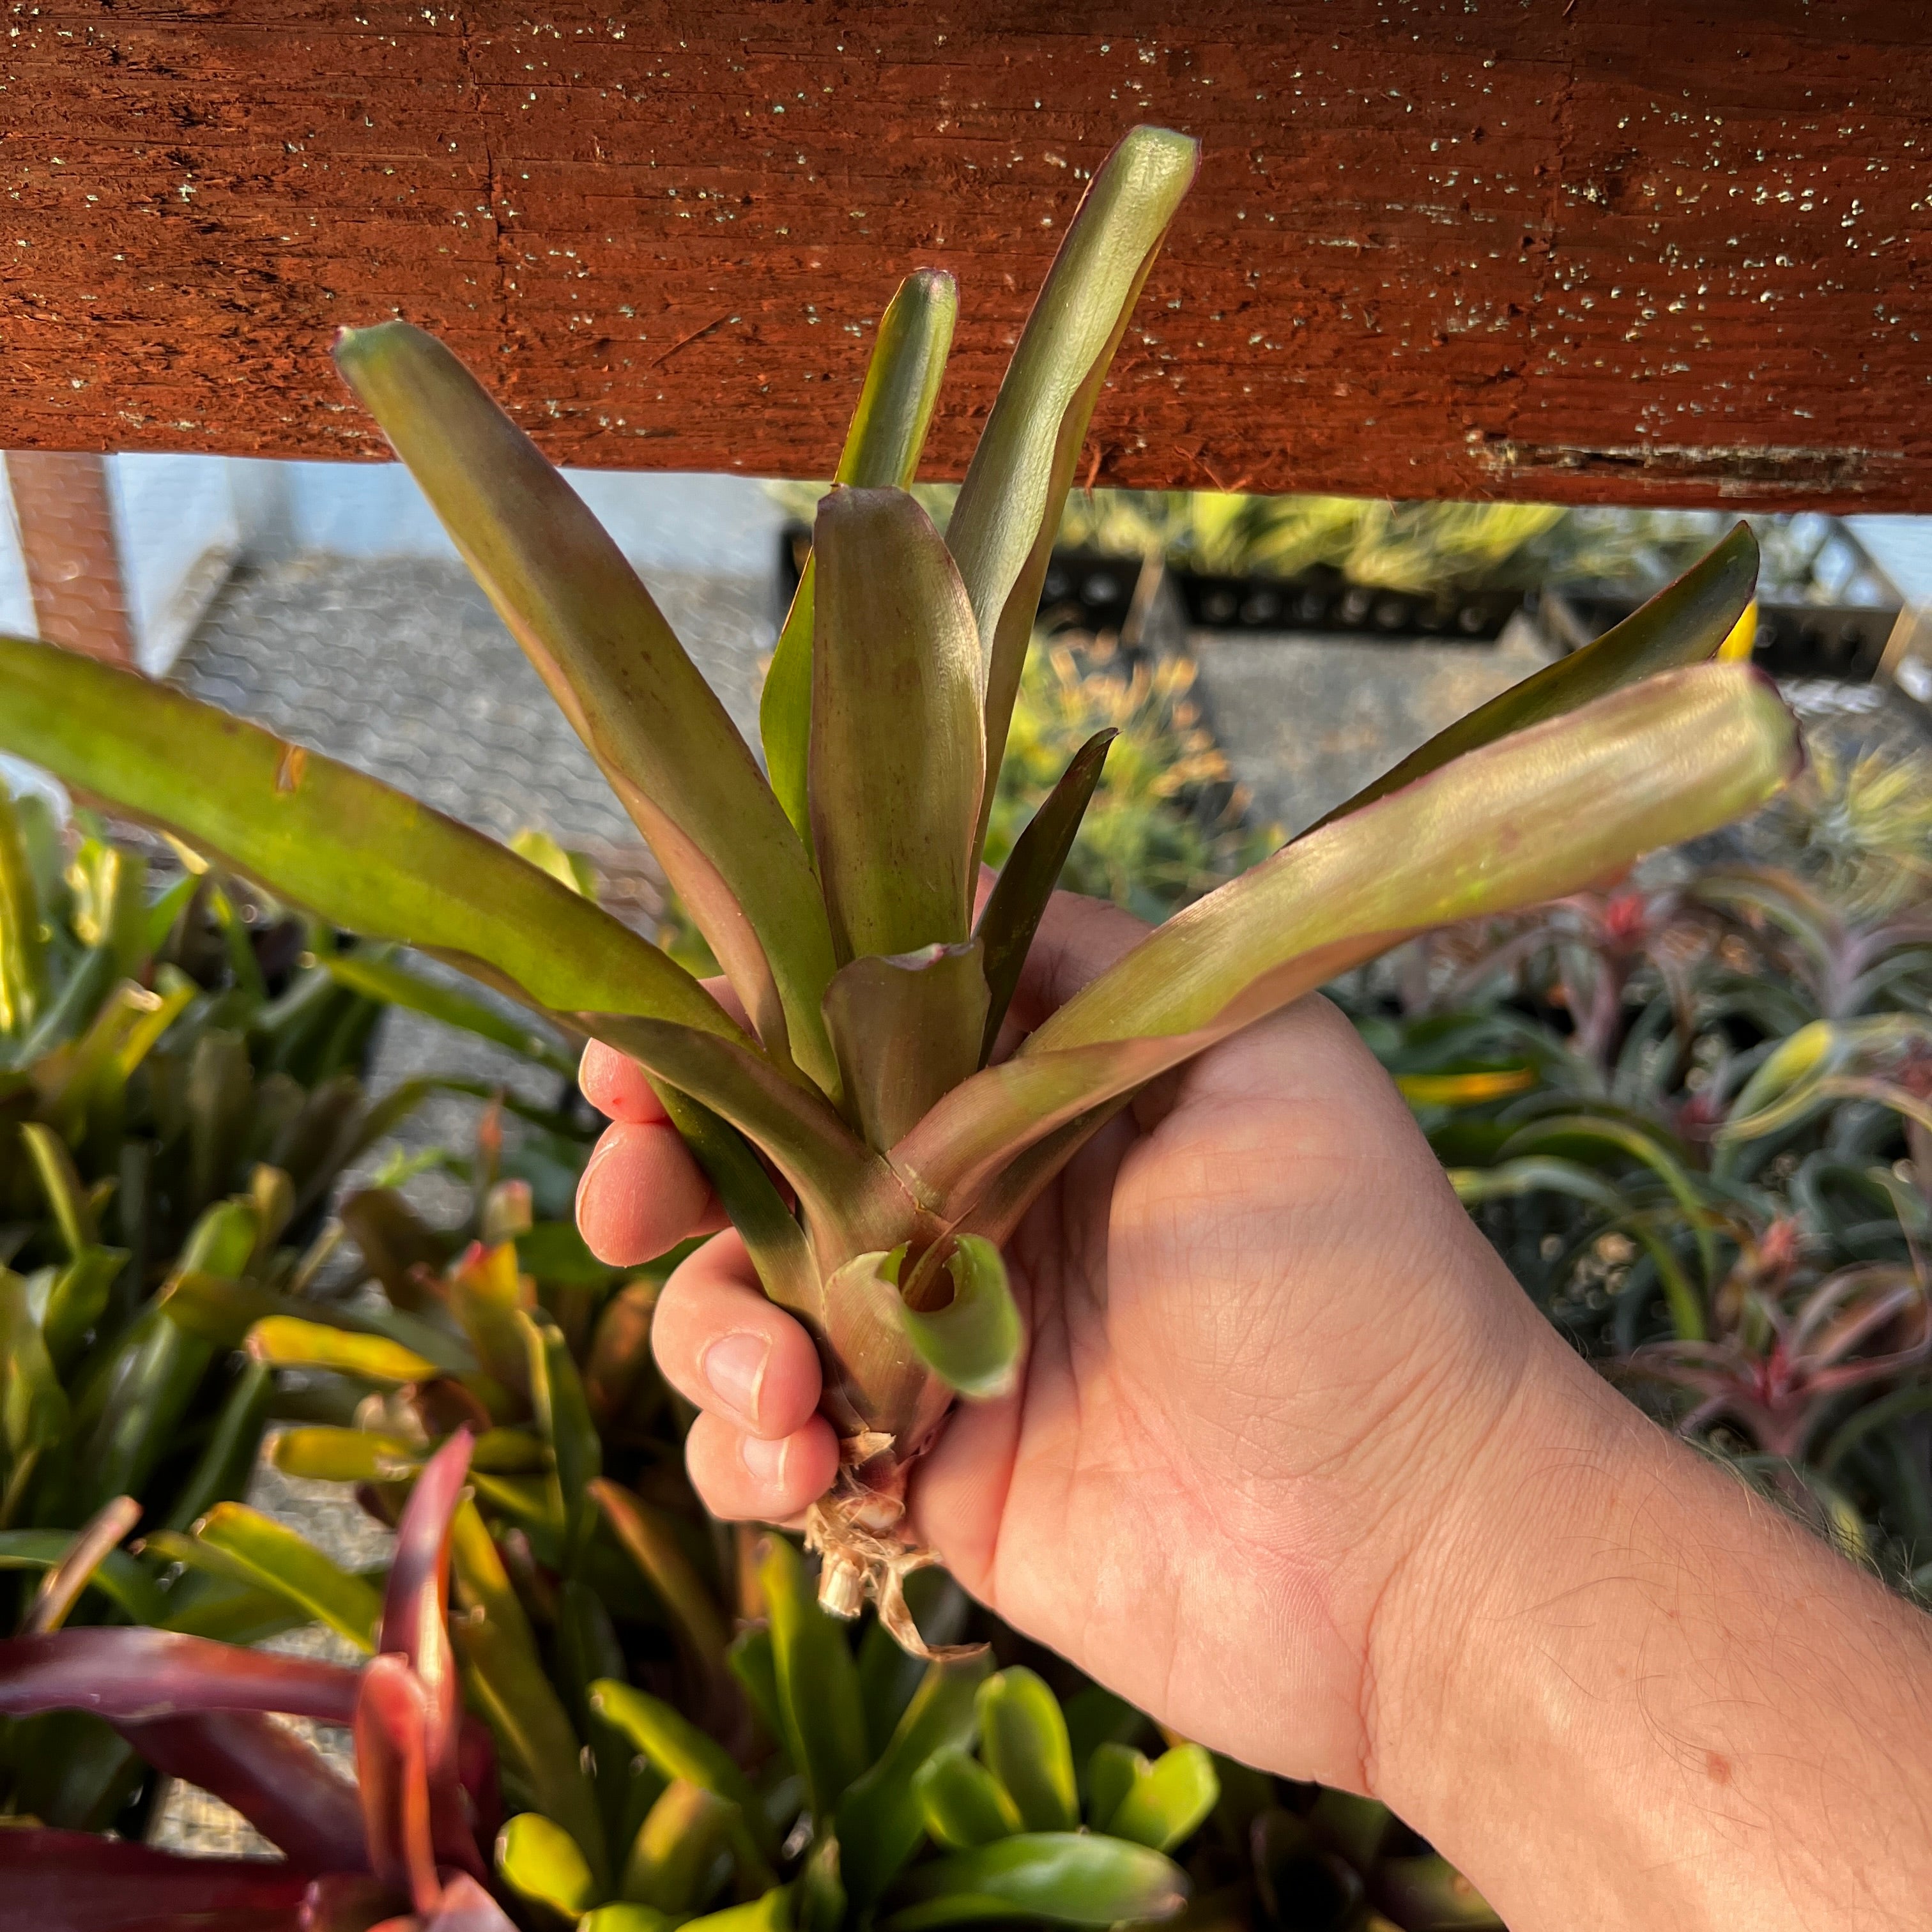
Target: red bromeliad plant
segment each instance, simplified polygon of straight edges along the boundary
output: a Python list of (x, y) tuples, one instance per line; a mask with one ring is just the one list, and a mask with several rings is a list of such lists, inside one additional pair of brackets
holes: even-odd
[(1021, 1216), (1076, 1150), (1147, 1081), (1385, 948), (1442, 922), (1516, 909), (1586, 886), (1652, 847), (1718, 826), (1773, 793), (1796, 762), (1794, 725), (1766, 682), (1712, 659), (1749, 605), (1756, 552), (1744, 528), (1628, 622), (1452, 726), (1307, 834), (1159, 928), (1004, 1058), (994, 1052), (1022, 966), (1105, 756), (1106, 733), (1085, 746), (1022, 837), (975, 922), (979, 854), (1048, 554), (1090, 417), (1142, 282), (1196, 170), (1193, 141), (1146, 128), (1130, 133), (1094, 177), (1024, 332), (943, 536), (908, 493), (936, 398), (956, 308), (949, 275), (914, 274), (885, 313), (858, 412), (763, 699), (766, 778), (637, 577), (575, 494), (446, 349), (401, 322), (344, 334), (336, 356), (659, 857), (749, 1016), (745, 1026), (663, 953), (515, 854), (354, 772), (172, 693), (36, 644), (0, 640), (0, 742), (358, 932), (426, 948), (638, 1059), (715, 1182), (772, 1295), (811, 1327), (826, 1365), (824, 1407), (844, 1445), (840, 1478), (812, 1514), (826, 1605), (851, 1615), (871, 1593), (901, 1640), (918, 1646), (900, 1585), (920, 1560), (901, 1531), (906, 1478), (956, 1400), (1012, 1387), (1024, 1340), (999, 1251)]
[[(515, 1932), (487, 1888), (497, 1810), (494, 1754), (485, 1732), (464, 1714), (446, 1610), (451, 1526), (464, 1492), (472, 1438), (460, 1430), (425, 1466), (406, 1508), (375, 1637), (377, 1654), (359, 1671), (162, 1630), (128, 1627), (58, 1630), (0, 1641), (0, 1712), (11, 1718), (78, 1708), (107, 1720), (158, 1771), (185, 1779), (229, 1802), (284, 1852), (285, 1863), (186, 1857), (81, 1833), (19, 1826), (0, 1832), (0, 1875), (13, 1922), (77, 1929), (139, 1927), (153, 1932)], [(352, 1726), (358, 1777), (352, 1786), (276, 1715)]]

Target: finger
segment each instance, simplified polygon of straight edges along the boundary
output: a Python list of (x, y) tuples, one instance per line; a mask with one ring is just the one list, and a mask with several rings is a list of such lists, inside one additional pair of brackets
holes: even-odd
[(1023, 1033), (1031, 1031), (1081, 988), (1139, 943), (1150, 929), (1144, 923), (1112, 904), (1066, 892), (1052, 895), (1016, 987), (1007, 1018)]
[(639, 1064), (601, 1041), (592, 1040), (586, 1044), (579, 1065), (578, 1086), (590, 1106), (613, 1120), (638, 1124), (666, 1120), (666, 1112)]
[(726, 1520), (754, 1520), (783, 1524), (797, 1516), (830, 1486), (838, 1468), (838, 1445), (830, 1424), (814, 1414), (802, 1429), (776, 1440), (749, 1436), (722, 1416), (708, 1412), (700, 1413), (686, 1436), (687, 1470), (700, 1499), (713, 1516)]
[[(634, 1060), (602, 1042), (593, 1039), (587, 1042), (580, 1063), (578, 1086), (591, 1106), (614, 1120), (637, 1123), (664, 1120), (666, 1113), (643, 1070)], [(726, 980), (718, 976), (700, 982), (738, 1024), (748, 1030), (749, 1022), (742, 1003)]]
[(758, 1286), (740, 1238), (728, 1234), (706, 1245), (674, 1271), (661, 1294), (652, 1322), (652, 1343), (660, 1368), (671, 1385), (704, 1409), (758, 1438), (778, 1442), (801, 1430), (814, 1413), (822, 1384), (817, 1349), (803, 1328), (766, 1298)]
[(675, 1130), (662, 1118), (650, 1122), (616, 1121), (600, 1138), (578, 1185), (575, 1204), (578, 1227), (592, 1253), (608, 1265), (630, 1268), (648, 1260), (694, 1234), (712, 1232), (724, 1226), (724, 1217), (712, 1189)]

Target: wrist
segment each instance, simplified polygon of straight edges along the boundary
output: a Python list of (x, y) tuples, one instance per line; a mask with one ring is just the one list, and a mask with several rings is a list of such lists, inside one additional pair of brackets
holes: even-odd
[[(1922, 1740), (1932, 1670), (1932, 1624), (1638, 1412), (1547, 1331), (1484, 1444), (1392, 1582), (1372, 1635), (1366, 1725), (1374, 1791), (1466, 1872), (1516, 1932), (1574, 1924), (1579, 1898), (1600, 1931), (1766, 1923), (1844, 1929), (1912, 1922), (1904, 1896), (1932, 1875), (1922, 1823), (1932, 1804)], [(1795, 1853), (1834, 1814), (1838, 1875)], [(1922, 1847), (1900, 1868), (1900, 1840)]]

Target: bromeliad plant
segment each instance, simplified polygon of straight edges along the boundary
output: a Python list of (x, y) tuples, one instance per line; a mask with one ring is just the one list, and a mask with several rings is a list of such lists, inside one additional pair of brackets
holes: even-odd
[(347, 769), (166, 691), (33, 643), (0, 641), (0, 740), (80, 788), (166, 824), (286, 897), (371, 935), (405, 940), (449, 959), (639, 1060), (718, 1188), (771, 1295), (811, 1327), (826, 1364), (824, 1406), (844, 1444), (841, 1476), (811, 1516), (825, 1603), (850, 1615), (872, 1594), (904, 1641), (918, 1643), (901, 1586), (922, 1558), (902, 1530), (905, 1479), (955, 1400), (1013, 1386), (1025, 1334), (999, 1258), (1001, 1241), (1073, 1152), (1145, 1082), (1400, 940), (1444, 921), (1521, 906), (1578, 887), (1654, 845), (1725, 821), (1775, 790), (1797, 759), (1793, 724), (1765, 682), (1712, 659), (1749, 603), (1756, 548), (1744, 529), (1634, 619), (1445, 731), (1311, 832), (1162, 926), (1003, 1059), (994, 1055), (1024, 960), (1106, 752), (1104, 733), (1082, 749), (1017, 844), (975, 920), (979, 854), (1052, 540), (1112, 352), (1197, 161), (1191, 140), (1138, 129), (1096, 172), (1021, 338), (943, 537), (908, 492), (938, 392), (956, 309), (950, 276), (915, 273), (887, 308), (835, 489), (818, 512), (814, 556), (781, 638), (763, 703), (767, 781), (634, 572), (564, 482), (446, 349), (406, 323), (345, 332), (335, 354), (650, 843), (742, 1002), (745, 1025), (662, 953), (514, 854)]

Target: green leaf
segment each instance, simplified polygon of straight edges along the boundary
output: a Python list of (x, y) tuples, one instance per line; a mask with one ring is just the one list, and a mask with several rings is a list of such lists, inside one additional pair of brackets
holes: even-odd
[(592, 1707), (670, 1779), (680, 1780), (740, 1806), (748, 1820), (761, 1819), (763, 1813), (748, 1779), (724, 1748), (664, 1701), (614, 1679), (604, 1679), (592, 1687)]
[(975, 850), (983, 832), (1050, 554), (1089, 422), (1112, 358), (1160, 244), (1196, 173), (1198, 143), (1168, 130), (1138, 126), (1124, 136), (1090, 183), (1036, 299), (968, 468), (946, 533), (974, 610), (984, 663), (986, 770), (988, 776)]
[(924, 1827), (938, 1844), (956, 1850), (970, 1849), (1020, 1833), (1024, 1827), (1012, 1798), (992, 1772), (961, 1746), (952, 1746), (934, 1753), (914, 1775), (913, 1789)]
[(1070, 1832), (1030, 1833), (957, 1852), (916, 1868), (902, 1880), (900, 1890), (912, 1901), (883, 1921), (887, 1932), (917, 1932), (926, 1927), (1030, 1917), (1059, 1924), (1098, 1927), (1168, 1917), (1180, 1909), (1188, 1894), (1186, 1879), (1178, 1867), (1158, 1852), (1120, 1840)]
[(980, 663), (973, 612), (948, 548), (916, 502), (902, 490), (842, 488), (820, 500), (814, 537), (817, 581), (808, 788), (814, 848), (838, 959), (900, 955), (967, 939), (974, 896), (973, 847), (986, 765), (980, 732)]
[(723, 1613), (664, 1516), (628, 1490), (606, 1478), (590, 1484), (590, 1493), (618, 1540), (662, 1604), (688, 1658), (714, 1687), (725, 1688), (725, 1653), (730, 1636)]
[(892, 957), (870, 956), (853, 959), (836, 975), (826, 994), (825, 1014), (841, 1071), (848, 1108), (869, 1145), (882, 1150), (891, 1148), (946, 1093), (976, 1069), (988, 993), (979, 941), (974, 940)]
[(979, 1058), (981, 1064), (990, 1058), (1042, 918), (1061, 874), (1118, 730), (1109, 727), (1090, 737), (1076, 754), (1053, 790), (1022, 831), (982, 910), (976, 931), (984, 950), (984, 970), (989, 999)]
[(847, 1790), (837, 1807), (836, 1836), (841, 1850), (840, 1876), (850, 1897), (862, 1910), (873, 1902), (916, 1852), (925, 1828), (924, 1808), (916, 1780), (922, 1768), (941, 1751), (965, 1748), (974, 1738), (976, 1724), (976, 1695), (989, 1669), (985, 1654), (932, 1664), (880, 1757)]
[(739, 1819), (738, 1807), (711, 1791), (681, 1780), (674, 1780), (653, 1804), (629, 1850), (620, 1886), (625, 1899), (672, 1912), (688, 1912), (702, 1904), (713, 1865), (728, 1847)]
[(385, 1336), (356, 1333), (301, 1318), (277, 1315), (257, 1321), (250, 1330), (246, 1346), (252, 1358), (272, 1367), (331, 1370), (376, 1382), (400, 1385), (434, 1379), (440, 1372), (436, 1363)]
[[(836, 483), (863, 488), (910, 488), (938, 394), (956, 316), (957, 297), (953, 278), (943, 271), (920, 270), (904, 280), (880, 319), (867, 376), (836, 471)], [(769, 667), (760, 700), (760, 731), (772, 788), (802, 838), (810, 838), (807, 771), (811, 722), (815, 557), (808, 556)]]
[(894, 1151), (894, 1165), (956, 1219), (1019, 1150), (1417, 932), (1478, 915), (1510, 910), (1577, 889), (1649, 850), (1712, 830), (1768, 797), (1790, 773), (1798, 756), (1794, 722), (1767, 681), (1741, 668), (1720, 665), (1666, 674), (1477, 750), (1291, 846), (1170, 920), (1057, 1011), (1010, 1061), (985, 1069), (939, 1103)]
[(1504, 1922), (1486, 1903), (1472, 1884), (1438, 1856), (1394, 1857), (1382, 1861), (1377, 1869), (1378, 1895), (1402, 1923), (1426, 1925), (1433, 1932), (1452, 1932), (1452, 1928), (1492, 1928), (1499, 1932)]
[(520, 1636), (488, 1614), (452, 1618), (449, 1634), (461, 1666), (466, 1698), (490, 1727), (508, 1783), (526, 1794), (532, 1808), (568, 1831), (601, 1886), (608, 1863), (602, 1824), (593, 1787), (583, 1763), (580, 1742), (535, 1651), (527, 1642), (527, 1625)]
[[(196, 1525), (192, 1541), (222, 1560), (205, 1566), (252, 1587), (279, 1593), (310, 1618), (334, 1630), (366, 1653), (373, 1653), (382, 1605), (380, 1594), (364, 1578), (345, 1570), (296, 1531), (238, 1502), (217, 1504)], [(185, 1562), (200, 1559), (188, 1558), (171, 1544), (169, 1553)]]
[(1321, 820), (1312, 831), (1352, 812), (1480, 746), (1571, 711), (1653, 675), (1713, 660), (1751, 603), (1759, 571), (1759, 547), (1749, 524), (1741, 522), (1698, 564), (1592, 644), (1552, 663), (1454, 722)]
[(577, 1922), (576, 1932), (676, 1932), (680, 1925), (694, 1923), (651, 1906), (631, 1903), (617, 1903), (602, 1906), (584, 1915)]
[(95, 1219), (67, 1147), (51, 1129), (36, 1121), (21, 1122), (18, 1131), (26, 1147), (38, 1178), (70, 1259), (77, 1258), (98, 1240)]
[(597, 896), (594, 872), (586, 855), (565, 848), (554, 837), (538, 828), (524, 827), (509, 840), (510, 848), (529, 862), (538, 866), (581, 896), (596, 901)]
[(1151, 1768), (1144, 1754), (1124, 1744), (1109, 1740), (1096, 1747), (1090, 1758), (1088, 1773), (1088, 1821), (1093, 1830), (1107, 1832), (1114, 1813), (1142, 1775)]
[(520, 1317), (526, 1336), (530, 1395), (538, 1429), (551, 1450), (550, 1479), (556, 1511), (566, 1525), (565, 1568), (574, 1574), (596, 1522), (598, 1506), (594, 1491), (602, 1472), (602, 1444), (590, 1414), (577, 1369), (563, 1333), (550, 1319)]
[(419, 1469), (428, 1451), (409, 1438), (356, 1428), (314, 1426), (284, 1429), (274, 1436), (268, 1458), (282, 1473), (306, 1480), (342, 1482), (392, 1482), (407, 1480)]
[(782, 1742), (786, 1732), (777, 1684), (775, 1650), (770, 1628), (754, 1625), (741, 1631), (731, 1641), (727, 1654), (727, 1665), (769, 1737)]
[(976, 1234), (959, 1236), (945, 1265), (953, 1283), (952, 1299), (946, 1306), (926, 1313), (906, 1305), (901, 1316), (908, 1336), (925, 1364), (963, 1396), (986, 1400), (1010, 1394), (1016, 1384), (1025, 1341), (1024, 1329), (999, 1251), (992, 1242)]
[(52, 646), (0, 637), (0, 744), (49, 768), (74, 786), (183, 832), (200, 846), (281, 896), (374, 939), (400, 940), (464, 963), (483, 961), (539, 1004), (554, 1010), (647, 1012), (722, 1039), (742, 1037), (713, 1000), (654, 946), (500, 844), (350, 767), (287, 742), (168, 687)]
[(112, 1289), (129, 1260), (127, 1250), (96, 1247), (83, 1250), (64, 1268), (50, 1271), (42, 1325), (49, 1352), (58, 1371), (69, 1370), (106, 1311)]
[(776, 1535), (766, 1538), (758, 1564), (758, 1579), (766, 1602), (772, 1636), (782, 1740), (796, 1768), (805, 1776), (814, 1820), (830, 1829), (839, 1799), (867, 1766), (865, 1723), (855, 1665), (842, 1624), (821, 1611), (799, 1554), (787, 1540)]
[(559, 1046), (554, 1038), (464, 991), (411, 970), (392, 951), (387, 949), (333, 954), (322, 959), (322, 968), (335, 982), (372, 1000), (424, 1014), (442, 1024), (482, 1037), (562, 1075), (574, 1076), (576, 1061)]
[(476, 1359), (461, 1340), (432, 1323), (380, 1307), (353, 1308), (285, 1295), (249, 1282), (194, 1269), (177, 1274), (162, 1289), (158, 1304), (171, 1322), (224, 1349), (242, 1346), (254, 1325), (269, 1318), (292, 1320), (362, 1336), (386, 1338), (406, 1352), (431, 1360), (440, 1372), (468, 1379), (476, 1376)]
[(1473, 1206), (1493, 1198), (1518, 1198), (1542, 1191), (1563, 1193), (1584, 1201), (1612, 1215), (1623, 1213), (1629, 1204), (1616, 1187), (1598, 1174), (1577, 1162), (1549, 1156), (1525, 1156), (1488, 1168), (1446, 1169), (1449, 1180), (1464, 1205)]
[(758, 1900), (736, 1905), (686, 1922), (682, 1932), (792, 1932), (794, 1920), (790, 1887), (770, 1889)]
[(1074, 1768), (1066, 1724), (1052, 1691), (1037, 1675), (1023, 1666), (1014, 1666), (989, 1678), (977, 1694), (982, 1753), (987, 1766), (1012, 1797), (1026, 1831), (1033, 1832), (1072, 1831), (1079, 1822)]
[(217, 1504), (239, 1498), (246, 1491), (259, 1456), (265, 1418), (274, 1390), (272, 1372), (260, 1363), (249, 1362), (243, 1365), (226, 1396), (195, 1466), (182, 1484), (164, 1521), (170, 1530), (184, 1530)]
[(0, 781), (0, 1036), (22, 1036), (32, 1028), (50, 992), (44, 916), (34, 873), (10, 793)]
[(519, 1813), (506, 1821), (496, 1839), (495, 1861), (497, 1872), (521, 1898), (572, 1919), (597, 1903), (598, 1888), (593, 1873), (574, 1840), (560, 1826), (538, 1812)]
[(805, 849), (734, 726), (617, 547), (568, 484), (444, 346), (405, 322), (342, 332), (334, 350), (338, 366), (410, 468), (477, 579), (596, 760), (740, 994), (766, 1047), (782, 1059), (786, 1052), (828, 1090), (836, 1080), (818, 1007), (834, 963), (822, 904)]
[[(159, 1625), (165, 1619), (169, 1606), (147, 1569), (126, 1550), (110, 1547), (88, 1572), (84, 1582), (135, 1622)], [(65, 1528), (34, 1528), (0, 1531), (0, 1570), (37, 1570), (51, 1572), (68, 1561), (76, 1547), (80, 1533)]]
[(1102, 1828), (1116, 1838), (1128, 1839), (1162, 1852), (1169, 1852), (1193, 1834), (1212, 1811), (1219, 1798), (1219, 1782), (1210, 1754), (1198, 1744), (1187, 1744), (1172, 1748), (1138, 1774)]

